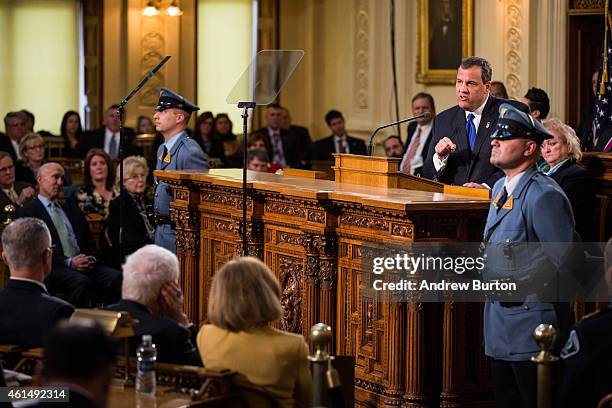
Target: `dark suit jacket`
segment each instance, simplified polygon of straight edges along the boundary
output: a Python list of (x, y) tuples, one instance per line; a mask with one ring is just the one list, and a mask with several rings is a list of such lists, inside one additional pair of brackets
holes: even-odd
[(129, 312), (132, 317), (138, 320), (138, 324), (135, 327), (135, 336), (130, 338), (130, 355), (135, 355), (136, 349), (140, 343), (143, 335), (146, 334), (152, 335), (153, 342), (156, 346), (158, 354), (157, 361), (166, 363), (202, 366), (202, 362), (196, 347), (195, 335), (197, 335), (195, 325), (191, 329), (187, 329), (181, 326), (173, 320), (164, 316), (151, 314), (145, 306), (130, 300), (122, 300), (118, 303), (107, 307), (104, 310), (123, 311)]
[[(477, 132), (474, 151), (470, 151), (468, 137), (466, 129), (466, 120), (465, 111), (458, 106), (450, 108), (435, 116), (428, 153), (423, 168), (423, 176), (448, 184), (461, 185), (467, 182), (487, 183), (491, 188), (503, 174), (499, 169), (490, 164), (491, 149), (490, 136), (497, 128), (498, 110), (501, 103), (509, 103), (525, 113), (529, 113), (528, 106), (520, 102), (501, 99), (489, 94), (489, 98), (484, 108)], [(449, 137), (457, 147), (456, 151), (450, 155), (445, 168), (441, 175), (436, 172), (433, 161), (436, 145), (443, 137)]]
[[(314, 160), (330, 161), (334, 161), (332, 154), (336, 152), (333, 134), (314, 143), (313, 148), (312, 156)], [(366, 155), (367, 153), (366, 145), (364, 141), (347, 135), (347, 141), (349, 146), (350, 154), (359, 155)]]
[[(304, 162), (306, 162), (307, 152), (308, 146), (303, 146), (302, 137), (297, 133), (292, 132), (288, 130), (280, 129), (280, 135), (283, 146), (283, 152), (288, 166), (294, 168), (301, 168), (305, 167)], [(267, 127), (256, 130), (253, 134), (257, 134), (263, 136), (266, 140), (269, 147), (268, 153), (270, 161), (272, 161), (274, 154), (274, 147), (270, 139)]]
[[(406, 153), (409, 147), (418, 125), (416, 122), (411, 122), (406, 129), (408, 134), (402, 155), (402, 159)], [(430, 132), (424, 145), (421, 154), (424, 164), (427, 157), (433, 131)], [(415, 174), (422, 174), (423, 170), (423, 166), (422, 166), (415, 169)]]
[(69, 318), (74, 311), (74, 307), (61, 299), (51, 296), (35, 283), (9, 279), (6, 288), (0, 291), (0, 344), (16, 344), (25, 348), (42, 347), (49, 331), (60, 319)]
[(121, 200), (124, 204), (123, 233), (123, 253), (124, 257), (134, 252), (145, 245), (154, 243), (148, 237), (144, 221), (131, 195), (127, 192), (113, 199), (109, 205), (109, 215), (108, 219), (109, 231), (109, 235), (113, 248), (113, 266), (119, 267), (124, 260), (119, 258), (120, 204)]
[[(95, 148), (104, 149), (105, 131), (106, 128), (104, 127), (89, 131), (84, 134), (77, 147), (79, 156), (84, 157), (90, 149)], [(131, 155), (143, 155), (142, 149), (134, 145), (135, 131), (131, 128), (124, 128), (125, 136), (125, 142), (123, 156), (127, 157)]]
[[(15, 202), (14, 204), (4, 192), (1, 188), (0, 190), (0, 209), (4, 214), (4, 207), (9, 204), (10, 204), (14, 205), (17, 209), (17, 206)], [(28, 187), (34, 187), (32, 184), (15, 181), (14, 186), (15, 192), (16, 192), (18, 196), (24, 188)]]
[(4, 134), (0, 134), (0, 151), (4, 151), (10, 153), (14, 163), (17, 161), (17, 155), (9, 137)]
[(595, 180), (588, 171), (581, 166), (569, 160), (554, 172), (551, 176), (560, 186), (570, 201), (572, 208), (576, 226), (576, 230), (580, 235), (584, 242), (593, 242), (596, 240), (594, 227), (594, 215), (596, 207), (596, 184)]
[[(23, 206), (16, 212), (17, 218), (32, 217), (40, 219), (44, 221), (49, 229), (54, 247), (53, 256), (53, 262), (54, 266), (65, 266), (66, 257), (57, 231), (51, 218), (40, 200), (37, 197)], [(61, 205), (69, 220), (74, 231), (80, 249), (80, 253), (92, 256), (97, 256), (95, 244), (85, 217), (79, 208), (74, 203)]]

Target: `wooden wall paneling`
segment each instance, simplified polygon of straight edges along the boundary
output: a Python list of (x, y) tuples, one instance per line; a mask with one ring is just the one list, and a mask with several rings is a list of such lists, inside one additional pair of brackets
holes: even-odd
[[(97, 128), (100, 122), (103, 109), (102, 105), (103, 61), (103, 47), (102, 45), (103, 37), (101, 32), (103, 24), (102, 20), (103, 18), (102, 3), (100, 0), (82, 0), (81, 5), (83, 12), (82, 16), (83, 20), (83, 41), (85, 58), (84, 63), (85, 87), (89, 108), (89, 114), (88, 123), (91, 128)], [(86, 125), (85, 118), (82, 118), (84, 130)]]

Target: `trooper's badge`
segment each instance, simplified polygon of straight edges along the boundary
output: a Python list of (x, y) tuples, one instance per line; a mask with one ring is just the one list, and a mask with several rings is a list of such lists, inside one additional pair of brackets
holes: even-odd
[(569, 337), (562, 350), (561, 351), (560, 356), (563, 360), (571, 357), (579, 353), (580, 349), (579, 339), (575, 330), (572, 330), (569, 335)]

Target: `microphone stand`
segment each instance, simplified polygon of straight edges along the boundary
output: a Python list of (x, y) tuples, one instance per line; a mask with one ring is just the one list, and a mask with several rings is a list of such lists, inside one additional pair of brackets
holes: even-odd
[(243, 168), (242, 199), (242, 220), (240, 229), (240, 233), (242, 242), (242, 256), (248, 256), (247, 229), (247, 155), (248, 116), (248, 109), (254, 109), (256, 105), (256, 102), (238, 102), (238, 108), (243, 108), (243, 112), (241, 116), (243, 119)]
[(150, 70), (130, 92), (127, 96), (122, 99), (118, 108), (120, 124), (120, 135), (118, 156), (120, 173), (120, 181), (119, 185), (120, 189), (119, 200), (120, 209), (119, 218), (119, 258), (121, 264), (123, 261), (124, 250), (123, 245), (123, 222), (125, 215), (125, 209), (123, 201), (124, 189), (124, 172), (123, 166), (125, 137), (124, 120), (125, 109), (124, 107), (129, 101), (148, 81), (172, 56), (165, 56), (157, 65)]
[(371, 136), (369, 140), (368, 151), (368, 156), (372, 156), (373, 145), (373, 141), (374, 137), (380, 130), (397, 125), (425, 117), (427, 118), (431, 115), (430, 114), (429, 112), (424, 112), (423, 114), (413, 117), (394, 122), (381, 126), (376, 129)]

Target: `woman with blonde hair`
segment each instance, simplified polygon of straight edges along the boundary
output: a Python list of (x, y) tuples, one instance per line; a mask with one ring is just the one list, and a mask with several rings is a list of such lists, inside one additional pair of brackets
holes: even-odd
[[(38, 133), (30, 132), (23, 136), (19, 144), (19, 151), (21, 159), (16, 164), (16, 180), (29, 183), (33, 185), (37, 185), (36, 175), (39, 169), (45, 162), (45, 142), (42, 136)], [(72, 183), (68, 172), (65, 168), (64, 181), (64, 186), (68, 186)]]
[(554, 138), (543, 141), (542, 147), (542, 155), (550, 169), (545, 173), (557, 182), (565, 193), (571, 203), (577, 231), (584, 242), (593, 242), (597, 239), (594, 234), (594, 216), (596, 205), (595, 193), (596, 189), (595, 180), (587, 170), (577, 163), (583, 158), (580, 146), (580, 141), (573, 129), (556, 118), (544, 119), (542, 123)]
[(207, 311), (210, 324), (202, 326), (198, 334), (197, 341), (198, 349), (205, 367), (215, 367), (232, 369), (244, 376), (252, 383), (262, 387), (277, 397), (280, 406), (291, 407), (296, 405), (307, 405), (310, 399), (311, 380), (307, 356), (308, 348), (302, 336), (282, 331), (271, 327), (270, 323), (279, 319), (283, 312), (280, 300), (281, 292), (279, 282), (266, 265), (255, 257), (241, 257), (228, 262), (214, 275), (209, 298)]
[[(151, 202), (145, 194), (147, 185), (146, 180), (148, 169), (146, 159), (139, 156), (129, 156), (123, 160), (124, 178), (124, 191), (109, 203), (109, 236), (113, 249), (113, 266), (120, 267), (124, 260), (125, 256), (129, 255), (144, 246), (154, 242), (154, 229), (151, 217)], [(123, 260), (119, 256), (119, 248), (120, 244), (119, 235), (121, 225), (123, 229), (123, 239), (121, 243), (123, 247)], [(120, 223), (120, 207), (122, 201), (124, 208), (123, 226)], [(120, 173), (120, 163), (117, 167), (116, 175)], [(119, 185), (119, 176), (117, 176), (116, 189)]]

